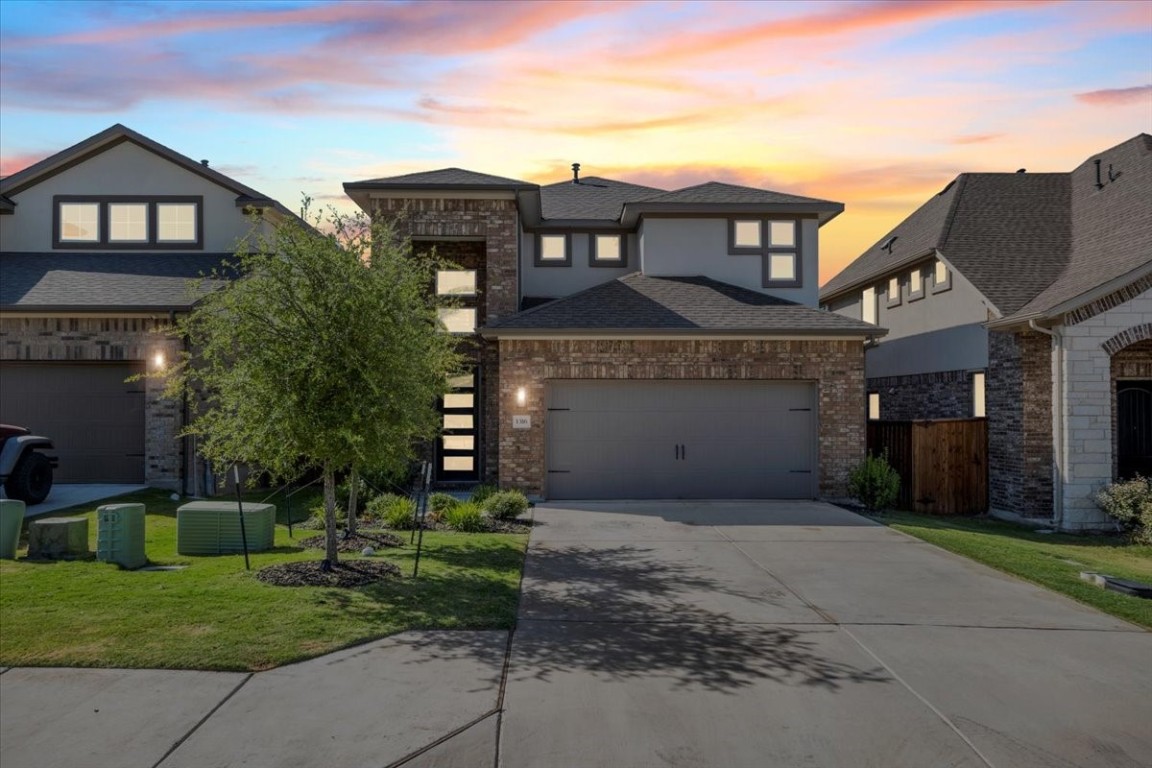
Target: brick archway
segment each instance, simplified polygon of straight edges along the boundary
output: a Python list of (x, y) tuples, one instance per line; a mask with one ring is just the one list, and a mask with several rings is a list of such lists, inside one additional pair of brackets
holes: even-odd
[(1152, 323), (1145, 323), (1128, 328), (1105, 341), (1101, 346), (1109, 356), (1113, 356), (1122, 349), (1141, 341), (1152, 340)]

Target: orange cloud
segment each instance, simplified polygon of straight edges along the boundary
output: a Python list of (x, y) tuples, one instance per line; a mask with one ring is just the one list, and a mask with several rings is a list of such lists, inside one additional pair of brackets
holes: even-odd
[(1076, 101), (1094, 106), (1124, 106), (1134, 104), (1152, 104), (1152, 84), (1147, 85), (1116, 89), (1105, 89), (1074, 94)]
[(956, 136), (951, 139), (952, 144), (964, 145), (991, 142), (1004, 136), (1004, 133), (984, 133), (982, 134), (965, 134)]

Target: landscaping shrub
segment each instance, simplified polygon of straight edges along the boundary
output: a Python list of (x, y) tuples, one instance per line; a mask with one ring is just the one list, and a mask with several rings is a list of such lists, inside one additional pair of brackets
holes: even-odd
[(527, 498), (520, 491), (511, 490), (494, 493), (483, 502), (482, 507), (493, 518), (499, 520), (515, 520), (527, 512), (529, 505)]
[(369, 502), (368, 509), (369, 513), (387, 527), (397, 530), (411, 530), (414, 526), (413, 516), (415, 509), (415, 502), (409, 498), (393, 494), (385, 493), (376, 497)]
[(472, 492), (470, 497), (470, 501), (477, 504), (481, 504), (491, 496), (500, 490), (495, 486), (482, 484), (477, 486)]
[(462, 532), (479, 532), (487, 529), (487, 519), (479, 506), (472, 502), (464, 502), (445, 510), (442, 515), (443, 522), (451, 529)]
[[(358, 488), (357, 497), (357, 511), (358, 515), (366, 510), (368, 502), (372, 499), (375, 494), (371, 489), (363, 477), (359, 477), (357, 484)], [(336, 498), (346, 505), (350, 495), (351, 486), (350, 477), (346, 477), (343, 481), (338, 484), (336, 488)]]
[(430, 513), (435, 513), (440, 514), (460, 503), (456, 498), (449, 494), (441, 492), (437, 492), (429, 494), (427, 506)]
[[(310, 508), (308, 519), (300, 524), (300, 528), (322, 530), (325, 528), (325, 512), (323, 504)], [(335, 510), (336, 520), (338, 524), (342, 524), (346, 523), (347, 515), (345, 508), (341, 505), (337, 504)]]
[(1130, 480), (1117, 482), (1107, 486), (1096, 495), (1095, 500), (1098, 507), (1116, 521), (1125, 530), (1129, 532), (1133, 542), (1152, 545), (1152, 479), (1137, 476)]
[(886, 452), (880, 456), (868, 455), (863, 462), (853, 469), (849, 475), (849, 494), (871, 511), (881, 511), (891, 506), (897, 500), (900, 484), (900, 478), (897, 472), (888, 464)]

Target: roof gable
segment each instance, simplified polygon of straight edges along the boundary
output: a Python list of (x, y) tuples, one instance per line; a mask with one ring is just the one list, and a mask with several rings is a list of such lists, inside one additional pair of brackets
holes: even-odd
[(115, 124), (109, 128), (38, 162), (19, 172), (0, 180), (0, 195), (10, 197), (125, 142), (130, 142), (188, 171), (204, 178), (236, 194), (238, 205), (269, 206), (284, 214), (292, 215), (285, 207), (269, 197), (202, 163), (198, 162), (120, 124)]

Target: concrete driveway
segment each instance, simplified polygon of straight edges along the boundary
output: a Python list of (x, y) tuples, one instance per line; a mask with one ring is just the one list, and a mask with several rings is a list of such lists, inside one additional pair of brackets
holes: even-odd
[(252, 674), (150, 670), (0, 669), (0, 764), (5, 768), (116, 768), (382, 766), (413, 768), (592, 768), (818, 766), (822, 768), (988, 768), (1147, 768), (1152, 762), (1152, 634), (822, 503), (681, 503), (551, 504), (537, 507), (517, 627), (510, 640), (506, 632), (410, 632), (274, 670)]
[(992, 766), (1003, 767), (1152, 766), (1152, 634), (834, 507), (816, 502), (561, 503), (538, 507), (506, 687), (500, 746), (501, 765), (512, 768), (535, 766), (852, 766)]

